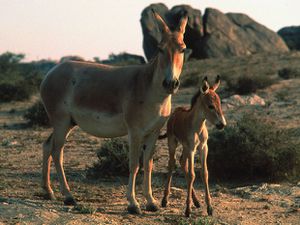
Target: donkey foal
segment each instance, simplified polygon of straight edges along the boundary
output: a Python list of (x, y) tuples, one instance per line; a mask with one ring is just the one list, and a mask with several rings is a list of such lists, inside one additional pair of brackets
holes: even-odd
[(194, 154), (197, 148), (201, 153), (202, 179), (205, 185), (205, 198), (207, 206), (207, 211), (208, 215), (212, 215), (213, 209), (212, 211), (211, 200), (208, 183), (207, 157), (208, 151), (207, 141), (208, 137), (208, 131), (205, 123), (206, 119), (216, 126), (218, 129), (222, 129), (227, 125), (221, 107), (219, 96), (215, 92), (220, 83), (220, 77), (217, 76), (215, 83), (211, 88), (207, 81), (207, 77), (204, 78), (201, 86), (197, 93), (192, 97), (190, 110), (182, 107), (176, 108), (167, 123), (167, 133), (159, 137), (161, 139), (167, 137), (168, 139), (169, 156), (168, 169), (168, 175), (163, 198), (162, 201), (162, 207), (166, 207), (168, 202), (170, 191), (172, 175), (175, 165), (175, 153), (178, 143), (181, 143), (183, 147), (183, 151), (180, 160), (181, 167), (184, 172), (187, 183), (187, 195), (185, 216), (189, 217), (191, 210), (191, 197), (194, 204), (198, 209), (200, 206), (199, 200), (197, 199), (193, 185), (195, 177), (194, 168)]

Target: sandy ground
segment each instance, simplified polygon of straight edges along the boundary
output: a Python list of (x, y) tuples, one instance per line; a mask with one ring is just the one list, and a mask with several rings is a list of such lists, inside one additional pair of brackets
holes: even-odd
[[(190, 224), (194, 223), (203, 224), (300, 224), (300, 184), (282, 183), (278, 184), (258, 183), (253, 184), (225, 183), (211, 183), (211, 193), (213, 198), (214, 216), (207, 216), (199, 168), (196, 169), (197, 178), (195, 183), (196, 191), (201, 201), (201, 209), (193, 207), (191, 218), (184, 218), (186, 191), (186, 185), (182, 174), (179, 170), (175, 173), (170, 203), (167, 208), (154, 213), (145, 211), (145, 200), (142, 194), (142, 174), (140, 174), (137, 183), (137, 196), (143, 211), (143, 215), (136, 216), (127, 214), (126, 209), (127, 205), (126, 196), (127, 178), (100, 179), (95, 181), (87, 179), (85, 175), (87, 167), (92, 166), (96, 159), (96, 151), (103, 140), (87, 135), (77, 128), (69, 137), (65, 150), (65, 169), (71, 189), (78, 203), (84, 207), (78, 210), (63, 205), (63, 199), (60, 193), (54, 170), (52, 177), (54, 190), (57, 197), (57, 201), (45, 201), (41, 196), (40, 182), (41, 178), (42, 153), (41, 145), (52, 129), (38, 128), (26, 128), (22, 115), (24, 111), (35, 99), (28, 102), (20, 102), (0, 104), (0, 224)], [(274, 85), (259, 93), (263, 97), (268, 99), (268, 109), (271, 115), (278, 118), (278, 125), (289, 126), (299, 132), (300, 116), (300, 80), (287, 80)], [(167, 150), (165, 141), (158, 142), (153, 179), (153, 187), (154, 195), (160, 202), (163, 193), (164, 173), (166, 169)], [(175, 105), (187, 104), (195, 89), (183, 89), (175, 99)], [(284, 92), (287, 87), (290, 94), (284, 100), (275, 93)], [(239, 110), (235, 108), (234, 112), (227, 111), (229, 122)]]

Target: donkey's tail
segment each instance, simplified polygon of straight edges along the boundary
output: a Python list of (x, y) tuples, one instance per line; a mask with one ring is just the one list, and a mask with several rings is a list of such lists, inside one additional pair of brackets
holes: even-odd
[(166, 133), (162, 135), (159, 135), (158, 140), (164, 139), (167, 138), (167, 133)]

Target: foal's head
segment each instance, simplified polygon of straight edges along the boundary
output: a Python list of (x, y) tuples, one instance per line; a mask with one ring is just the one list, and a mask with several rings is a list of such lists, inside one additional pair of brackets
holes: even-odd
[(226, 121), (222, 111), (220, 98), (218, 94), (215, 92), (219, 86), (220, 84), (220, 79), (219, 75), (218, 75), (213, 86), (211, 88), (209, 85), (207, 81), (207, 77), (204, 78), (201, 85), (200, 90), (200, 98), (201, 100), (205, 118), (210, 122), (215, 125), (217, 129), (223, 129), (226, 125)]
[(157, 64), (158, 68), (157, 72), (159, 73), (156, 79), (162, 86), (168, 94), (173, 94), (178, 90), (179, 86), (179, 77), (181, 73), (183, 65), (184, 59), (184, 54), (186, 47), (183, 39), (184, 39), (185, 28), (187, 24), (188, 17), (185, 15), (181, 18), (177, 27), (174, 31), (171, 31), (167, 24), (165, 22), (157, 13), (153, 12), (154, 17), (155, 17), (161, 32), (161, 40), (158, 46), (158, 53), (157, 58), (158, 62)]

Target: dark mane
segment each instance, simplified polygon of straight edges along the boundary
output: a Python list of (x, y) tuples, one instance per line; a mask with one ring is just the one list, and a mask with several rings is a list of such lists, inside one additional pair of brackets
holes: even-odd
[(198, 97), (199, 97), (201, 93), (199, 89), (194, 95), (191, 100), (191, 105), (190, 109), (192, 109), (196, 102)]

